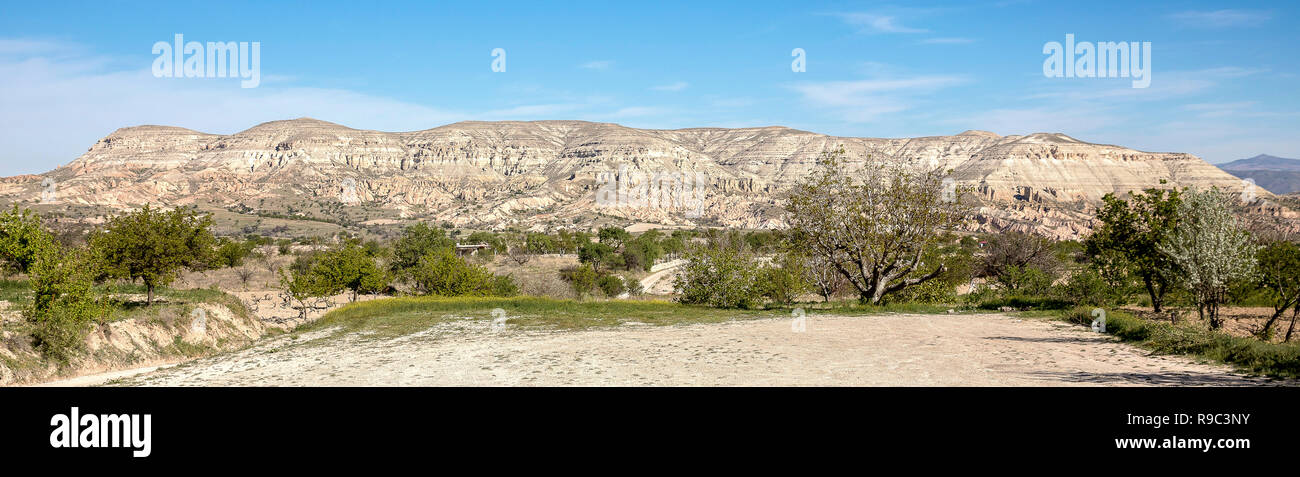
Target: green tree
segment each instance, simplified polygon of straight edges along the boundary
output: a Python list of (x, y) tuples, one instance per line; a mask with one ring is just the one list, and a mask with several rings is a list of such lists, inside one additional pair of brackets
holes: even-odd
[(90, 259), (84, 250), (64, 250), (55, 245), (37, 251), (38, 260), (30, 268), (33, 294), (32, 301), (24, 310), (24, 318), (34, 326), (33, 334), (38, 348), (43, 354), (61, 364), (66, 364), (82, 350), (85, 337), (96, 321), (106, 315), (107, 307), (93, 292), (94, 278)]
[(615, 251), (621, 250), (623, 246), (631, 237), (629, 232), (622, 228), (616, 227), (606, 227), (599, 230), (598, 235), (598, 239), (600, 243), (607, 245)]
[(1163, 190), (1152, 188), (1138, 194), (1129, 193), (1130, 200), (1119, 199), (1110, 193), (1103, 197), (1103, 205), (1096, 215), (1101, 224), (1085, 242), (1088, 257), (1096, 257), (1106, 251), (1114, 252), (1123, 257), (1123, 262), (1132, 268), (1135, 275), (1140, 278), (1151, 300), (1153, 311), (1161, 312), (1166, 294), (1175, 280), (1171, 272), (1175, 268), (1167, 254), (1160, 253), (1158, 249), (1179, 225), (1179, 210), (1183, 195), (1178, 190)]
[(214, 268), (231, 268), (240, 266), (251, 253), (254, 247), (254, 243), (234, 241), (224, 237), (218, 240), (214, 253), (215, 255)]
[(212, 219), (189, 208), (177, 208), (166, 212), (146, 205), (139, 211), (115, 217), (109, 221), (105, 229), (97, 231), (89, 238), (90, 249), (98, 261), (101, 274), (107, 278), (123, 278), (133, 280), (142, 280), (147, 289), (147, 305), (151, 305), (156, 287), (169, 285), (180, 270), (185, 268), (199, 269), (212, 262), (214, 238), (209, 229)]
[(27, 273), (37, 260), (42, 252), (55, 244), (54, 236), (43, 228), (38, 214), (28, 209), (21, 209), (15, 204), (11, 210), (0, 215), (0, 264), (8, 271)]
[(439, 249), (431, 252), (422, 259), (419, 265), (412, 270), (413, 279), (418, 289), (426, 294), (441, 296), (492, 296), (501, 293), (511, 293), (511, 289), (518, 290), (513, 285), (513, 280), (496, 277), (483, 266), (469, 263), (449, 249)]
[(526, 246), (529, 252), (535, 254), (542, 254), (557, 253), (559, 250), (559, 246), (556, 240), (549, 235), (536, 232), (527, 233)]
[(390, 267), (391, 271), (403, 274), (419, 265), (423, 258), (433, 252), (444, 249), (454, 250), (455, 241), (448, 237), (443, 229), (433, 228), (422, 222), (405, 228), (401, 236), (395, 243), (393, 247), (393, 260)]
[[(1258, 270), (1256, 284), (1267, 293), (1274, 311), (1257, 335), (1265, 340), (1271, 339), (1275, 322), (1289, 309), (1293, 311), (1293, 317), (1300, 312), (1300, 246), (1288, 241), (1279, 241), (1268, 244), (1257, 252)], [(1288, 332), (1289, 336), (1294, 325)]]
[(597, 242), (589, 242), (581, 246), (578, 252), (579, 263), (591, 264), (595, 270), (599, 271), (601, 264), (608, 264), (615, 258), (615, 249), (608, 244)]
[(311, 271), (329, 295), (345, 290), (351, 291), (351, 301), (355, 301), (359, 293), (377, 293), (388, 285), (388, 274), (376, 264), (375, 259), (354, 243), (349, 242), (324, 253), (318, 258)]

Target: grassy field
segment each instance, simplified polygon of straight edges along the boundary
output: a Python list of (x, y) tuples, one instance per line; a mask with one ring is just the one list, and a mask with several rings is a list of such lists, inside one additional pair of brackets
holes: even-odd
[(862, 306), (846, 302), (753, 310), (721, 309), (680, 304), (667, 301), (635, 300), (588, 301), (566, 300), (538, 297), (478, 298), (403, 297), (355, 303), (330, 312), (317, 321), (303, 325), (294, 331), (308, 331), (337, 327), (343, 332), (367, 332), (379, 337), (394, 337), (421, 331), (447, 320), (467, 318), (489, 320), (494, 318), (492, 311), (499, 308), (505, 312), (506, 324), (519, 327), (571, 330), (616, 326), (631, 322), (653, 325), (668, 325), (723, 322), (749, 319), (791, 317), (795, 308), (802, 308), (809, 314), (862, 315), (889, 313), (938, 313), (947, 311), (947, 307), (928, 305)]
[[(1200, 323), (1175, 324), (1146, 320), (1118, 310), (1106, 310), (1106, 331), (1124, 341), (1135, 343), (1158, 354), (1187, 355), (1198, 357), (1205, 360), (1233, 365), (1245, 372), (1263, 376), (1294, 378), (1300, 377), (1300, 343), (1271, 343), (1248, 337), (1233, 336), (1223, 332), (1210, 330)], [(1092, 308), (1081, 307), (1067, 310), (1020, 312), (1018, 316), (1058, 319), (1087, 326), (1093, 322)]]

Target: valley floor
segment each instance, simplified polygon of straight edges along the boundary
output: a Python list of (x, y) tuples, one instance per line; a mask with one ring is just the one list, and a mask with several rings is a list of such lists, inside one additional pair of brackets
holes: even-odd
[(805, 386), (1115, 386), (1202, 385), (1221, 386), (1295, 384), (1246, 376), (1221, 365), (1202, 364), (1181, 356), (1158, 356), (1079, 326), (1043, 319), (1024, 319), (998, 314), (960, 315), (808, 316), (805, 332), (793, 333), (790, 319), (758, 319), (709, 324), (654, 326), (629, 323), (613, 328), (578, 331), (523, 330), (512, 327), (494, 331), (489, 320), (457, 319), (414, 334), (381, 339), (359, 334), (340, 334), (327, 330), (277, 337), (253, 347), (109, 381), (109, 385), (142, 386)]

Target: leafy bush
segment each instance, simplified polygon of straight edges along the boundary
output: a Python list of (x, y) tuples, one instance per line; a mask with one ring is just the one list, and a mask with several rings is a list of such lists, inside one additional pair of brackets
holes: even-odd
[(1111, 286), (1099, 271), (1092, 267), (1087, 267), (1074, 272), (1065, 283), (1058, 285), (1055, 290), (1055, 295), (1066, 301), (1077, 305), (1092, 306), (1113, 306), (1122, 304), (1124, 297), (1123, 290)]
[(426, 224), (421, 222), (405, 228), (402, 235), (393, 245), (393, 259), (389, 270), (404, 275), (409, 271), (420, 265), (422, 259), (428, 255), (444, 249), (454, 251), (455, 243), (451, 238), (447, 237), (444, 230), (430, 227)]
[(806, 265), (802, 256), (790, 253), (778, 255), (778, 262), (759, 269), (756, 286), (760, 295), (776, 303), (785, 304), (792, 304), (799, 295), (809, 290), (809, 286), (804, 268)]
[(42, 227), (39, 215), (29, 209), (21, 209), (15, 204), (11, 211), (0, 214), (0, 265), (6, 269), (23, 273), (27, 273), (45, 249), (54, 245), (55, 241), (52, 235)]
[(492, 296), (502, 291), (518, 292), (510, 277), (496, 277), (483, 266), (469, 263), (449, 249), (440, 249), (427, 254), (411, 272), (412, 278), (418, 290), (425, 294), (441, 296)]
[(32, 302), (24, 311), (24, 318), (35, 327), (33, 334), (39, 350), (47, 357), (61, 364), (66, 364), (82, 350), (84, 339), (96, 320), (105, 316), (107, 309), (93, 292), (94, 278), (90, 261), (84, 252), (78, 251), (67, 254), (53, 246), (41, 252), (41, 258), (34, 263), (31, 269)]
[(608, 264), (613, 261), (616, 255), (614, 248), (604, 243), (596, 242), (589, 242), (580, 246), (578, 250), (578, 256), (580, 263), (586, 264), (590, 264), (595, 270), (599, 270), (601, 264)]
[(573, 267), (562, 269), (560, 273), (562, 278), (569, 282), (576, 295), (580, 297), (590, 294), (596, 286), (599, 276), (591, 264), (583, 264), (577, 267)]
[(639, 280), (638, 280), (633, 277), (626, 277), (625, 282), (625, 289), (630, 295), (635, 296), (642, 294), (644, 290)]
[(678, 300), (685, 304), (704, 304), (720, 308), (752, 308), (761, 296), (763, 290), (758, 285), (758, 267), (753, 258), (748, 255), (731, 248), (709, 247), (696, 247), (686, 254), (687, 264), (682, 267), (682, 272), (676, 277), (675, 286), (680, 293)]
[(597, 281), (597, 285), (607, 297), (616, 297), (624, 292), (624, 282), (620, 277), (613, 275), (607, 275), (600, 277)]

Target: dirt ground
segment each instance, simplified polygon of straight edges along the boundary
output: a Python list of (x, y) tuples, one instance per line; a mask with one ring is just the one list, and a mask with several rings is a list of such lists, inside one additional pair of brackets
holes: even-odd
[(328, 330), (297, 336), (281, 336), (246, 350), (214, 356), (133, 376), (115, 376), (109, 385), (148, 386), (663, 386), (1130, 386), (1191, 385), (1224, 386), (1294, 384), (1244, 376), (1224, 366), (1198, 363), (1184, 357), (1149, 355), (1146, 351), (1078, 326), (1053, 321), (1016, 318), (999, 314), (975, 315), (889, 315), (858, 317), (808, 316), (805, 332), (793, 332), (791, 319), (769, 319), (712, 324), (660, 327), (630, 324), (618, 328), (570, 332), (505, 329), (495, 331), (485, 319), (456, 321), (400, 338), (380, 340), (357, 335), (335, 336)]
[[(1220, 310), (1220, 314), (1224, 321), (1222, 331), (1233, 336), (1257, 338), (1264, 325), (1274, 312), (1273, 308), (1267, 307), (1224, 306)], [(1178, 323), (1197, 323), (1208, 328), (1208, 322), (1199, 319), (1195, 307), (1175, 307), (1157, 314), (1149, 307), (1128, 306), (1123, 309), (1149, 320), (1170, 321), (1170, 312), (1176, 313)], [(1281, 343), (1291, 325), (1292, 313), (1287, 311), (1274, 323), (1272, 342)], [(1297, 323), (1292, 338), (1294, 342), (1300, 334), (1300, 323)]]

